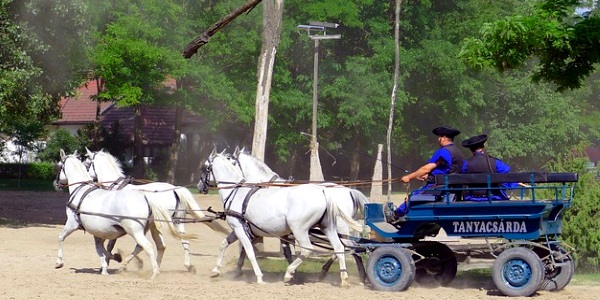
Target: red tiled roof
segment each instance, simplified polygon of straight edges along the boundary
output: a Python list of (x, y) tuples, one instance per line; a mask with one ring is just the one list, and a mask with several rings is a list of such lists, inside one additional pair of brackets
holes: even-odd
[(585, 151), (588, 156), (589, 160), (595, 163), (596, 162), (600, 161), (600, 149), (593, 147), (590, 146), (585, 148)]
[[(76, 124), (85, 124), (93, 122), (96, 118), (97, 102), (93, 98), (98, 92), (97, 80), (90, 80), (85, 84), (78, 88), (74, 97), (62, 98), (60, 101), (61, 118), (54, 122), (55, 125)], [(112, 104), (108, 102), (102, 102), (100, 109), (101, 112)]]
[[(142, 137), (144, 145), (171, 145), (174, 139), (175, 119), (175, 109), (167, 107), (156, 107), (144, 106), (141, 108), (142, 122)], [(134, 109), (131, 107), (120, 108), (113, 106), (106, 110), (102, 115), (100, 120), (100, 124), (107, 129), (112, 129), (113, 124), (118, 121), (119, 125), (119, 132), (126, 137), (128, 143), (133, 143), (134, 123)], [(201, 123), (201, 118), (188, 112), (184, 112), (182, 123), (183, 126)]]

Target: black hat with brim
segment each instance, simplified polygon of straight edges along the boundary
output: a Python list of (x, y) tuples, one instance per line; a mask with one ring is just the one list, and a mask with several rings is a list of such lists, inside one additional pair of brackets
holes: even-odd
[(486, 134), (482, 134), (480, 135), (474, 136), (462, 141), (461, 144), (464, 147), (471, 149), (475, 149), (483, 147), (484, 144), (487, 140), (488, 136)]
[(439, 126), (441, 127), (437, 127), (432, 130), (432, 133), (438, 136), (445, 136), (450, 138), (454, 138), (456, 136), (460, 134), (460, 131), (457, 129), (447, 126)]

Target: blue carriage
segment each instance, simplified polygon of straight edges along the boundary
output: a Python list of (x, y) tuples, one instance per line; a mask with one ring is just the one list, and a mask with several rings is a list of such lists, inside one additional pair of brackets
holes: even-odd
[[(421, 194), (411, 193), (408, 197), (406, 216), (396, 223), (388, 223), (384, 216), (384, 204), (372, 203), (365, 205), (365, 222), (376, 235), (377, 239), (356, 239), (362, 250), (369, 252), (366, 274), (373, 287), (378, 290), (400, 291), (409, 287), (415, 281), (425, 285), (449, 285), (457, 274), (457, 253), (463, 250), (451, 244), (428, 239), (437, 235), (443, 229), (448, 237), (458, 237), (462, 240), (483, 240), (486, 254), (493, 259), (492, 278), (499, 291), (508, 296), (530, 296), (540, 289), (551, 290), (560, 290), (568, 284), (574, 274), (574, 265), (570, 249), (560, 241), (564, 213), (572, 204), (575, 184), (578, 180), (578, 173), (523, 172), (515, 173), (437, 175), (435, 187)], [(499, 183), (520, 182), (527, 185), (512, 190), (514, 199), (502, 201), (491, 200), (495, 189), (502, 189)], [(473, 190), (484, 191), (488, 200), (475, 202), (462, 200), (463, 195)], [(490, 239), (497, 240), (493, 244)]]

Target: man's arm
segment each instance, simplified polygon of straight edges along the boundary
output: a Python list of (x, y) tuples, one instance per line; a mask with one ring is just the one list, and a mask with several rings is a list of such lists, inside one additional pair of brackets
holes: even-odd
[(431, 163), (431, 162), (424, 165), (417, 170), (409, 174), (402, 177), (401, 180), (406, 183), (413, 179), (418, 178), (422, 180), (423, 180), (424, 176), (425, 175), (429, 174), (431, 171), (437, 167), (438, 163)]

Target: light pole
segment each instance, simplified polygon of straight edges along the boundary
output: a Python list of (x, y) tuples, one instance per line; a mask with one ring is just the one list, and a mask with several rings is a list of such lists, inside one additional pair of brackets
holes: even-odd
[(306, 30), (308, 35), (314, 42), (314, 55), (313, 78), (313, 95), (312, 120), (311, 143), (311, 155), (310, 174), (309, 181), (322, 181), (324, 180), (318, 153), (317, 130), (317, 117), (318, 95), (318, 64), (320, 40), (333, 39), (340, 39), (342, 34), (327, 35), (326, 30), (328, 28), (337, 28), (340, 24), (324, 22), (310, 22), (309, 25), (298, 25), (296, 28)]

